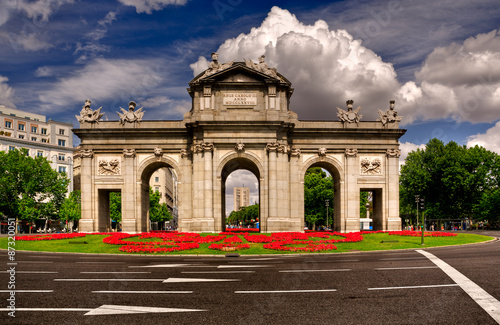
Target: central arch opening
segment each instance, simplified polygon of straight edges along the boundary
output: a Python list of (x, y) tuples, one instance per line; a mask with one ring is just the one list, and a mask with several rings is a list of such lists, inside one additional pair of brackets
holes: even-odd
[(227, 162), (222, 171), (221, 176), (221, 202), (222, 212), (221, 219), (222, 223), (221, 227), (224, 231), (229, 228), (256, 228), (260, 231), (261, 220), (260, 195), (260, 175), (258, 167), (249, 159), (238, 157)]

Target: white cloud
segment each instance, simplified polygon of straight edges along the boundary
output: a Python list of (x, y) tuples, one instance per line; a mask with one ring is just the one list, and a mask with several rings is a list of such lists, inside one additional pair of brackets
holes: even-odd
[[(261, 26), (254, 28), (247, 34), (241, 34), (235, 38), (226, 40), (218, 49), (219, 59), (222, 63), (233, 60), (243, 61), (243, 58), (256, 60), (263, 53), (269, 66), (274, 67), (293, 83), (295, 89), (290, 108), (298, 113), (300, 119), (337, 119), (335, 106), (344, 107), (346, 99), (353, 99), (356, 105), (363, 105), (364, 120), (374, 120), (378, 117), (377, 109), (386, 109), (399, 86), (393, 66), (385, 62), (372, 51), (364, 47), (344, 30), (332, 31), (324, 21), (318, 20), (312, 25), (304, 24), (288, 11), (274, 6)], [(206, 58), (201, 58), (191, 66), (195, 75), (207, 67)]]
[(42, 110), (54, 112), (66, 110), (69, 107), (81, 102), (88, 98), (97, 102), (100, 100), (116, 100), (122, 102), (126, 105), (127, 101), (131, 98), (136, 98), (147, 94), (161, 83), (162, 77), (156, 69), (158, 62), (152, 59), (146, 60), (126, 60), (122, 59), (116, 60), (96, 59), (81, 69), (76, 71), (70, 76), (62, 78), (51, 86), (49, 90), (44, 91), (40, 93), (39, 97), (42, 103), (43, 101)]
[(425, 149), (426, 145), (424, 144), (422, 144), (418, 145), (413, 143), (407, 142), (403, 142), (405, 143), (400, 143), (400, 147), (401, 153), (399, 160), (399, 162), (400, 168), (404, 163), (406, 158), (410, 152), (415, 151), (418, 149)]
[(405, 99), (400, 89), (401, 106), (403, 115), (407, 115), (407, 123), (417, 119), (424, 120), (429, 120), (441, 118), (452, 118), (458, 121), (487, 122), (499, 119), (498, 108), (500, 104), (500, 34), (496, 29), (486, 34), (479, 34), (475, 37), (468, 38), (461, 44), (454, 43), (446, 47), (436, 48), (428, 57), (421, 68), (416, 74), (416, 78), (420, 86), (413, 84), (406, 89), (412, 88)]
[(3, 105), (8, 107), (15, 108), (14, 101), (14, 90), (7, 84), (8, 78), (0, 75), (0, 105)]
[(51, 67), (45, 66), (43, 66), (36, 69), (35, 74), (37, 77), (45, 77), (52, 76), (53, 74), (53, 70)]
[(473, 135), (468, 138), (467, 146), (472, 147), (476, 145), (481, 146), (489, 150), (500, 154), (500, 120), (491, 128), (486, 131), (486, 133)]
[(52, 14), (58, 11), (60, 6), (67, 4), (73, 4), (75, 0), (39, 0), (33, 1), (21, 0), (17, 0), (17, 6), (19, 11), (23, 11), (29, 18), (40, 21), (47, 22)]
[(169, 103), (173, 100), (165, 96), (157, 96), (155, 97), (151, 97), (140, 101), (139, 105), (146, 107), (158, 107), (162, 105), (168, 104)]
[(149, 14), (156, 10), (161, 10), (169, 5), (185, 5), (188, 0), (117, 0), (124, 5), (131, 6), (135, 7), (138, 14), (143, 12)]
[(99, 56), (101, 53), (110, 51), (110, 47), (106, 45), (100, 44), (100, 40), (105, 37), (108, 30), (108, 26), (111, 26), (112, 22), (116, 19), (116, 13), (110, 10), (103, 19), (98, 21), (98, 27), (85, 35), (85, 38), (89, 40), (84, 45), (80, 42), (76, 42), (76, 48), (73, 54), (80, 54), (75, 63), (84, 63)]
[(43, 39), (45, 36), (39, 33), (35, 33), (27, 34), (21, 33), (17, 35), (11, 35), (10, 39), (18, 45), (22, 47), (26, 51), (32, 51), (34, 52), (42, 50), (46, 50), (54, 46)]

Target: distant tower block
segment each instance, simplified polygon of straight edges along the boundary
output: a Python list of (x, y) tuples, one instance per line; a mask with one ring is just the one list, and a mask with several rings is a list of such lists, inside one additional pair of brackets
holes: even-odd
[(250, 200), (250, 192), (248, 187), (236, 187), (233, 189), (234, 197), (234, 211), (239, 211), (242, 207), (249, 206)]

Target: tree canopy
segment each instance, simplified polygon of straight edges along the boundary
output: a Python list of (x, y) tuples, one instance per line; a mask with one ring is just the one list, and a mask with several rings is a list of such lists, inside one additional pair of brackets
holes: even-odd
[(42, 217), (49, 218), (57, 217), (61, 205), (67, 192), (67, 187), (70, 181), (64, 173), (59, 173), (51, 168), (49, 161), (43, 157), (29, 157), (27, 149), (18, 149), (0, 153), (0, 212), (9, 217), (12, 217), (30, 222)]
[(81, 217), (81, 191), (77, 190), (70, 193), (68, 198), (65, 199), (61, 206), (60, 211), (60, 218), (67, 221), (66, 222), (79, 220)]
[(241, 207), (239, 211), (232, 211), (226, 221), (227, 224), (235, 224), (240, 222), (244, 225), (253, 224), (259, 220), (259, 204), (256, 204), (248, 206), (244, 207)]
[(160, 203), (161, 196), (160, 192), (153, 191), (151, 186), (149, 190), (150, 204), (150, 220), (153, 222), (162, 222), (167, 221), (172, 219), (172, 215), (168, 209), (168, 205), (165, 203)]
[(311, 225), (314, 230), (316, 225), (321, 224), (326, 225), (326, 210), (325, 199), (330, 201), (328, 213), (328, 224), (332, 225), (334, 207), (333, 206), (333, 181), (331, 176), (327, 176), (326, 172), (318, 167), (308, 168), (306, 172), (304, 182), (304, 195), (305, 221)]
[(452, 141), (445, 145), (439, 139), (433, 139), (428, 142), (425, 149), (419, 149), (408, 154), (404, 164), (401, 169), (400, 184), (400, 204), (401, 214), (411, 214), (416, 210), (415, 194), (425, 199), (425, 211), (427, 216), (437, 219), (460, 219), (464, 218), (498, 220), (498, 212), (491, 211), (488, 207), (493, 206), (499, 201), (500, 169), (500, 159), (497, 154), (478, 146), (467, 148)]

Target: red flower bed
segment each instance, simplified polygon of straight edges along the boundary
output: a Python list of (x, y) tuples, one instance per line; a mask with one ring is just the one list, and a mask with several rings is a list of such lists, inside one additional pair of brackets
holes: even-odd
[(84, 237), (87, 235), (83, 233), (71, 233), (63, 234), (65, 233), (61, 233), (59, 234), (46, 234), (42, 235), (22, 236), (15, 236), (15, 239), (21, 241), (36, 241), (51, 240), (68, 239), (80, 237)]
[(255, 243), (269, 243), (273, 241), (274, 240), (270, 237), (272, 236), (262, 235), (253, 235), (248, 234), (244, 235), (244, 237), (248, 242)]
[(241, 243), (243, 242), (242, 239), (241, 239), (237, 236), (231, 236), (233, 237), (226, 238), (224, 239), (224, 243)]
[(151, 245), (147, 244), (143, 245), (127, 245), (120, 247), (119, 251), (130, 253), (151, 253), (170, 252), (187, 250), (199, 248), (199, 244), (195, 243), (162, 243), (162, 245), (167, 247), (158, 247), (158, 245)]
[(234, 233), (251, 232), (259, 232), (259, 228), (226, 228), (226, 230), (225, 232), (230, 233)]
[[(291, 251), (295, 252), (299, 251), (310, 252), (315, 252), (332, 250), (336, 250), (338, 248), (332, 244), (316, 244), (316, 242), (306, 242), (298, 241), (300, 242), (289, 240), (285, 240), (283, 241), (275, 241), (271, 243), (265, 244), (262, 246), (267, 249), (271, 249), (281, 251)], [(295, 245), (298, 244), (308, 244), (304, 247), (300, 247), (288, 246), (289, 245)]]
[(228, 251), (236, 251), (250, 248), (249, 244), (241, 244), (237, 245), (231, 244), (211, 244), (208, 248), (213, 250)]

